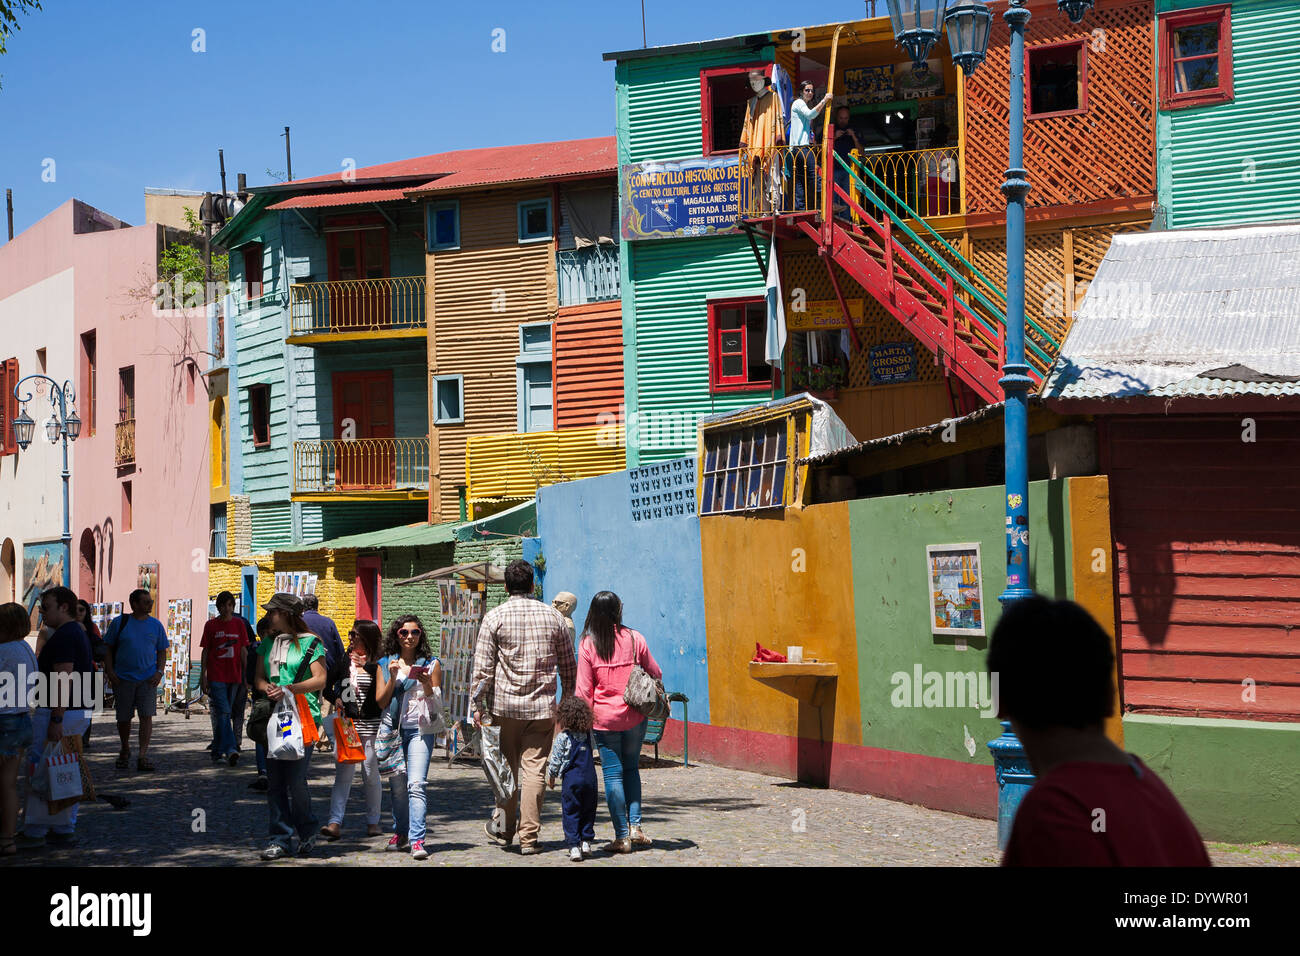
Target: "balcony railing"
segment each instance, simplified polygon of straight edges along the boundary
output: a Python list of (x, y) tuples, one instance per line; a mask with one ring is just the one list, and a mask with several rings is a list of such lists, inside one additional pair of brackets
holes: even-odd
[(290, 287), (291, 335), (327, 335), (403, 333), (420, 334), (426, 331), (425, 276), (407, 276), (392, 278), (295, 283)]
[(617, 246), (595, 245), (579, 250), (557, 252), (557, 269), (559, 293), (559, 306), (564, 307), (617, 299), (621, 297), (619, 251)]
[(541, 486), (606, 474), (623, 469), (626, 463), (624, 433), (622, 425), (564, 429), (544, 432), (517, 433), (470, 437), (467, 442), (466, 459), (467, 496), (470, 501), (499, 498), (530, 498)]
[(333, 494), (384, 497), (421, 497), (429, 488), (429, 441), (427, 437), (415, 438), (388, 438), (300, 441), (294, 443), (293, 470), (294, 494), (321, 495)]
[[(868, 154), (854, 153), (887, 187), (923, 218), (932, 218), (962, 213), (962, 195), (958, 181), (960, 162), (959, 149), (954, 146), (911, 151)], [(901, 207), (893, 210), (903, 216), (905, 211)]]
[(118, 421), (115, 426), (115, 466), (129, 465), (135, 462), (135, 420), (131, 418)]

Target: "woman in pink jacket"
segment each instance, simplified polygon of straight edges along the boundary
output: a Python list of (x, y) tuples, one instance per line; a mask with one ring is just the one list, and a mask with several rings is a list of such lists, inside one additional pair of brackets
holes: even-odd
[(650, 654), (643, 635), (622, 625), (622, 603), (616, 594), (604, 590), (593, 597), (584, 626), (578, 657), (577, 694), (592, 706), (594, 737), (600, 753), (606, 799), (615, 831), (615, 839), (603, 848), (610, 853), (630, 853), (634, 846), (649, 846), (652, 842), (641, 827), (641, 785), (638, 763), (646, 731), (646, 717), (623, 701), (623, 695), (633, 665), (638, 664), (653, 678), (660, 679), (663, 673)]

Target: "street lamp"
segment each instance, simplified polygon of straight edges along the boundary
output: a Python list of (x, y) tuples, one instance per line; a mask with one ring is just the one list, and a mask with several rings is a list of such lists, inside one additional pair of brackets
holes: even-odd
[(28, 449), (34, 436), (36, 422), (27, 412), (27, 404), (34, 397), (31, 390), (24, 395), (20, 394), (23, 384), (34, 381), (38, 390), (41, 382), (49, 382), (51, 414), (45, 425), (46, 436), (52, 444), (62, 438), (63, 450), (63, 521), (64, 569), (63, 586), (70, 587), (71, 573), (71, 536), (70, 532), (68, 442), (77, 440), (82, 424), (72, 405), (75, 401), (75, 392), (69, 380), (59, 387), (55, 380), (43, 374), (33, 374), (22, 379), (13, 387), (13, 394), (20, 405), (20, 412), (13, 420), (12, 425), (15, 441), (24, 452)]
[[(1028, 396), (1033, 384), (1025, 357), (1025, 290), (1026, 250), (1025, 199), (1031, 188), (1023, 162), (1024, 110), (1025, 28), (1030, 18), (1026, 0), (1009, 0), (1003, 16), (1010, 28), (1009, 164), (1001, 190), (1006, 198), (1007, 260), (1005, 354), (1001, 383), (1004, 393), (1006, 588), (997, 600), (1005, 607), (1033, 593), (1029, 573), (1028, 437)], [(1003, 722), (1004, 734), (988, 744), (993, 755), (999, 790), (998, 829), (1000, 846), (1005, 847), (1017, 807), (1034, 780), (1025, 755), (1008, 722)], [(979, 0), (958, 0), (945, 12), (951, 57), (969, 77), (985, 58), (992, 15)], [(896, 40), (918, 63), (939, 39), (939, 25), (932, 16), (922, 17), (916, 8), (936, 5), (928, 0), (888, 0)], [(1080, 22), (1095, 0), (1057, 0), (1058, 9), (1074, 23)]]

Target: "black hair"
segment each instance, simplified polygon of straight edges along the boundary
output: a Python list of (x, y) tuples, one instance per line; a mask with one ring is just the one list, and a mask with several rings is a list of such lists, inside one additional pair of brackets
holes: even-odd
[(319, 608), (319, 597), (315, 594), (307, 594), (301, 598), (305, 610), (317, 611)]
[(75, 618), (78, 599), (75, 593), (69, 587), (57, 586), (46, 589), (41, 593), (41, 599), (42, 603), (47, 597), (51, 599), (56, 607), (67, 607), (71, 615)]
[(616, 594), (610, 591), (601, 591), (596, 594), (591, 601), (583, 628), (583, 634), (592, 638), (598, 657), (607, 662), (612, 658), (617, 632), (622, 623), (622, 602)]
[(377, 661), (380, 656), (379, 651), (383, 636), (378, 625), (374, 621), (358, 619), (354, 622), (352, 630), (360, 644), (364, 647), (371, 662)]
[(219, 609), (223, 604), (228, 602), (233, 605), (235, 601), (233, 593), (227, 590), (220, 591), (215, 599), (215, 603)]
[(136, 604), (138, 598), (142, 596), (147, 596), (151, 597), (151, 593), (148, 589), (142, 588), (138, 588), (132, 591), (131, 591), (128, 597), (128, 605), (132, 607)]
[(420, 640), (416, 650), (417, 657), (431, 658), (433, 654), (428, 639), (428, 633), (417, 614), (406, 614), (398, 617), (391, 623), (384, 641), (382, 651), (382, 656), (401, 655), (401, 645), (398, 633), (403, 624), (414, 622), (421, 631)]
[(515, 559), (508, 564), (504, 572), (504, 579), (507, 593), (511, 595), (532, 595), (534, 590), (534, 573), (532, 565), (528, 562), (521, 559)]
[(569, 696), (562, 699), (557, 707), (556, 718), (558, 726), (562, 729), (580, 735), (584, 735), (592, 729), (594, 718), (592, 710), (584, 698), (574, 696)]
[(93, 618), (93, 613), (89, 604), (83, 599), (79, 599), (77, 603), (77, 608), (78, 612), (84, 610), (87, 618), (83, 623), (78, 616), (78, 622), (82, 623), (89, 637), (96, 643), (101, 640), (101, 635), (98, 627)]
[(993, 632), (986, 665), (990, 675), (996, 675), (1000, 715), (1032, 729), (1059, 727), (1083, 729), (1099, 724), (1114, 713), (1113, 654), (1110, 637), (1087, 611), (1073, 602), (1034, 595), (1012, 603), (1003, 612)]

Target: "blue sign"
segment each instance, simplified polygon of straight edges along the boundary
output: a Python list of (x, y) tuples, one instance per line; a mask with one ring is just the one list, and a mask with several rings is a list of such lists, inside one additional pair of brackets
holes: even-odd
[(628, 241), (657, 238), (674, 238), (732, 233), (736, 231), (739, 188), (739, 161), (737, 155), (664, 162), (649, 162), (623, 165), (620, 177), (620, 216), (622, 237)]
[(914, 342), (887, 342), (869, 349), (868, 358), (870, 384), (892, 384), (916, 380), (917, 370)]

